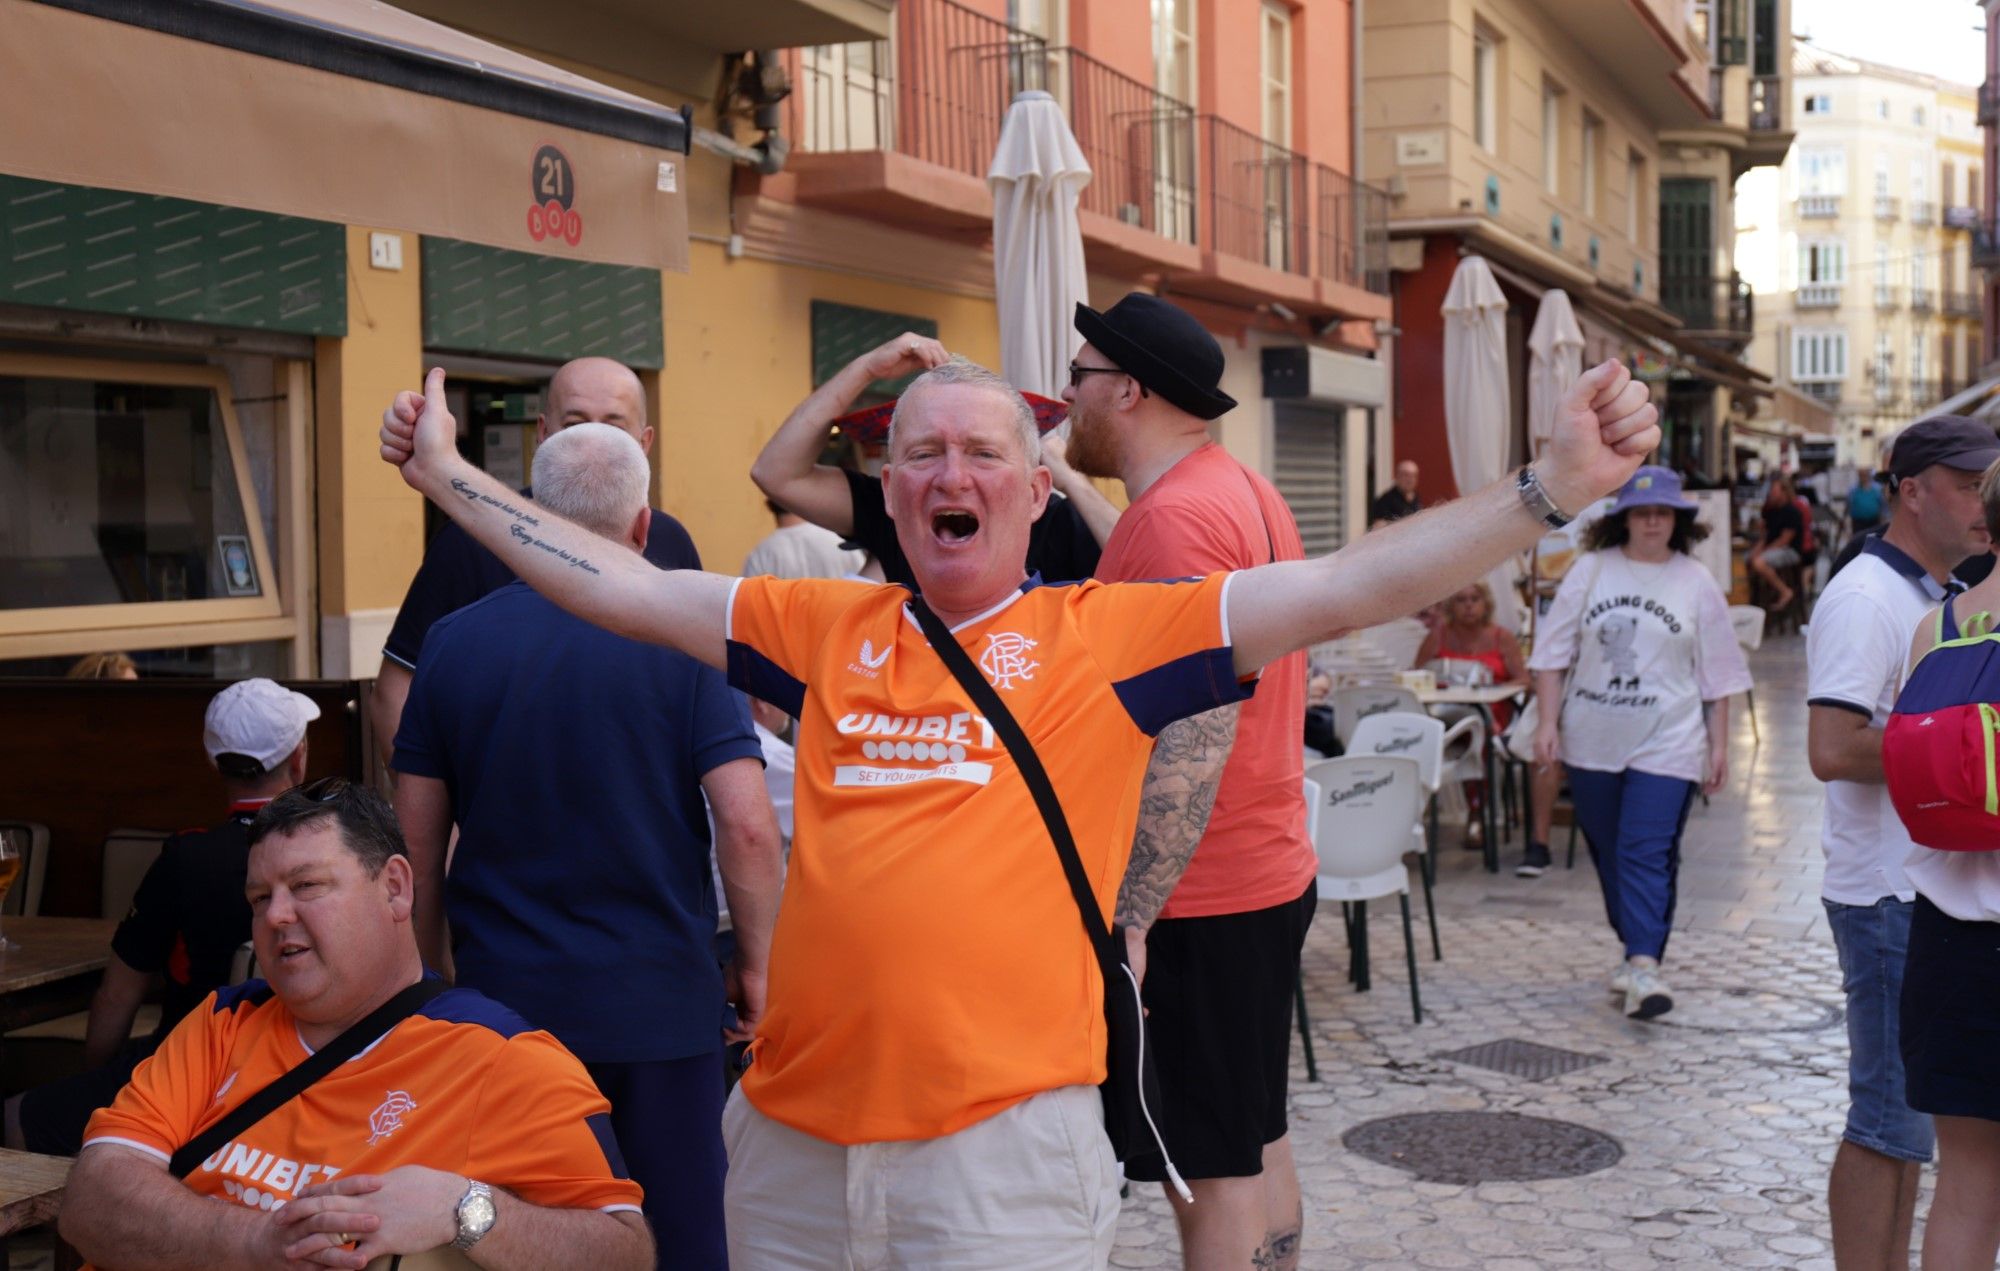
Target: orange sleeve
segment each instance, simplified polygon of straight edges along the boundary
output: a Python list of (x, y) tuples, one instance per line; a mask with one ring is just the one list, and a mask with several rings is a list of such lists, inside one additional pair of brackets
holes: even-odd
[(726, 628), (727, 673), (731, 686), (762, 699), (797, 717), (801, 712), (804, 688), (813, 656), (839, 616), (868, 597), (880, 585), (842, 580), (784, 580), (762, 576), (740, 580), (731, 590)]
[(524, 1032), (509, 1038), (491, 1066), (481, 1093), (465, 1169), (473, 1177), (506, 1179), (508, 1189), (530, 1203), (550, 1208), (637, 1210), (643, 1190), (628, 1178), (609, 1120), (610, 1106), (577, 1060), (546, 1032)]
[(217, 1090), (225, 1075), (221, 1070), (236, 1023), (237, 1011), (215, 1009), (216, 997), (213, 993), (179, 1022), (152, 1056), (142, 1061), (112, 1104), (91, 1116), (82, 1143), (117, 1142), (160, 1157), (163, 1163), (202, 1128), (204, 1114), (216, 1105)]
[(1254, 681), (1240, 681), (1235, 673), (1224, 604), (1231, 573), (1184, 581), (1082, 585), (1071, 600), (1075, 621), (1097, 662), (1137, 727), (1150, 735), (1181, 718), (1246, 699), (1254, 689)]

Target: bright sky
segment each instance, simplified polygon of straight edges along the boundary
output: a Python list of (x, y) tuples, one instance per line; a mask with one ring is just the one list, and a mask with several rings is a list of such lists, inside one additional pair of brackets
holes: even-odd
[(1984, 14), (1972, 0), (1894, 0), (1893, 4), (1867, 0), (1793, 0), (1793, 31), (1830, 51), (1974, 85), (1984, 79)]

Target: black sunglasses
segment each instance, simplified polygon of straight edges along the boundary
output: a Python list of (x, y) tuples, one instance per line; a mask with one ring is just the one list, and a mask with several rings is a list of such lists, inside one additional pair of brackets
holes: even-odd
[[(1085, 376), (1095, 373), (1130, 374), (1119, 367), (1097, 367), (1083, 366), (1073, 362), (1069, 364), (1070, 384), (1071, 389), (1080, 389)], [(1144, 385), (1140, 384), (1142, 397), (1146, 392)]]

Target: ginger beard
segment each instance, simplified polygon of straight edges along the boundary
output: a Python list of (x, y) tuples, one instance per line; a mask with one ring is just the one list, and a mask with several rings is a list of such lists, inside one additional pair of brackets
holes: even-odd
[(1108, 413), (1086, 404), (1079, 393), (1069, 412), (1069, 433), (1066, 460), (1071, 468), (1084, 475), (1095, 478), (1118, 478), (1121, 474), (1114, 433), (1114, 426)]

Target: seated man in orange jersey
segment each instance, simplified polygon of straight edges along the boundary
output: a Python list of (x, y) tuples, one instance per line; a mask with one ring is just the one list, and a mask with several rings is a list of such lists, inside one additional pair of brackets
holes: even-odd
[(551, 1037), (475, 991), (449, 988), (430, 998), (352, 1058), (248, 1126), (177, 1180), (168, 1169), (173, 1154), (286, 1072), (425, 978), (411, 925), (412, 874), (392, 810), (367, 789), (330, 779), (285, 793), (261, 810), (251, 827), (247, 887), (256, 953), (270, 980), (220, 990), (185, 1018), (110, 1107), (93, 1116), (66, 1191), (61, 1234), (95, 1264), (130, 1271), (164, 1268), (303, 1265), (360, 1269), (378, 1257), (456, 1246), (476, 1265), (500, 1270), (549, 1266), (549, 1250), (563, 1250), (563, 1263), (603, 1271), (650, 1271), (654, 1246), (608, 1125), (608, 1106), (579, 1063)]

